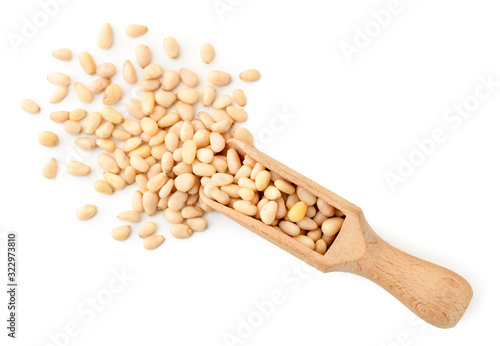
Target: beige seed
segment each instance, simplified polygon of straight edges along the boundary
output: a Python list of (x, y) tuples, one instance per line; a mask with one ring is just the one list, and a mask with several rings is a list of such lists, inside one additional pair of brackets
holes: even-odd
[(192, 218), (199, 217), (202, 215), (203, 215), (203, 211), (201, 208), (197, 207), (191, 205), (191, 206), (188, 205), (181, 210), (181, 214), (183, 218), (188, 219)]
[(91, 218), (95, 215), (97, 211), (97, 207), (94, 205), (87, 204), (82, 206), (78, 208), (76, 212), (76, 216), (78, 220), (83, 221), (87, 220)]
[(192, 230), (197, 231), (202, 231), (206, 229), (207, 225), (207, 220), (202, 217), (194, 217), (196, 218), (191, 218), (186, 221), (188, 225)]
[(227, 73), (222, 71), (212, 70), (213, 71), (209, 71), (207, 75), (207, 80), (208, 78), (209, 82), (217, 86), (224, 86), (230, 83), (231, 79), (231, 76)]
[(131, 138), (131, 134), (126, 131), (127, 130), (121, 129), (114, 129), (111, 136), (116, 140), (120, 141), (124, 141), (130, 138)]
[(327, 249), (327, 243), (322, 239), (318, 239), (315, 244), (315, 248), (314, 250), (320, 254), (323, 255), (326, 253)]
[(143, 78), (147, 80), (156, 79), (162, 76), (163, 72), (163, 68), (158, 64), (154, 63), (151, 63), (144, 68), (143, 73)]
[(310, 192), (303, 188), (298, 186), (297, 189), (297, 194), (300, 200), (305, 202), (308, 206), (313, 206), (315, 203), (316, 205), (317, 197), (315, 196)]
[(301, 220), (297, 222), (297, 224), (301, 229), (310, 231), (314, 230), (318, 228), (318, 225), (310, 218), (306, 216)]
[(126, 35), (132, 38), (135, 38), (145, 34), (148, 31), (148, 27), (142, 25), (136, 24), (131, 24), (126, 27)]
[(321, 227), (321, 228), (323, 232), (326, 236), (333, 236), (337, 234), (340, 230), (343, 224), (344, 220), (343, 218), (339, 217), (334, 217), (328, 219), (324, 221)]
[(291, 222), (298, 222), (304, 218), (307, 210), (307, 206), (305, 202), (301, 201), (299, 201), (293, 205), (290, 209), (288, 213), (288, 218), (289, 218)]
[(181, 68), (179, 71), (179, 76), (181, 81), (188, 87), (192, 88), (198, 85), (198, 77), (195, 73), (190, 70), (185, 68)]
[(179, 191), (175, 191), (171, 196), (168, 201), (168, 208), (173, 209), (171, 210), (177, 211), (181, 210), (183, 208), (188, 197), (188, 193), (187, 192)]
[(165, 38), (163, 42), (163, 45), (165, 50), (167, 54), (171, 59), (175, 59), (178, 57), (179, 53), (179, 49), (178, 44), (175, 38), (170, 36), (166, 38)]
[(151, 58), (151, 52), (148, 46), (147, 46), (143, 44), (138, 44), (135, 50), (136, 58), (140, 67), (144, 68), (148, 65), (150, 64)]
[(237, 211), (249, 216), (253, 216), (256, 215), (257, 211), (257, 207), (255, 205), (248, 201), (241, 200), (239, 201), (234, 202), (233, 207)]
[(67, 111), (58, 111), (50, 113), (50, 119), (55, 122), (58, 123), (63, 123), (69, 119), (69, 114), (71, 114)]
[(253, 189), (246, 187), (242, 187), (244, 188), (239, 188), (238, 193), (239, 197), (240, 197), (244, 200), (248, 201), (252, 201), (254, 199), (255, 193)]
[(96, 73), (96, 66), (93, 58), (91, 54), (87, 52), (83, 52), (79, 54), (79, 62), (83, 69), (87, 74), (92, 75)]
[(82, 102), (87, 103), (91, 102), (93, 99), (93, 95), (91, 91), (83, 84), (77, 81), (74, 85), (74, 89), (77, 96)]
[(141, 157), (144, 158), (151, 156), (151, 147), (148, 145), (141, 145), (136, 149), (130, 152), (130, 156), (136, 155)]
[(50, 131), (44, 131), (39, 134), (38, 139), (39, 143), (44, 146), (48, 147), (52, 147), (58, 144), (59, 140), (58, 141), (58, 136), (54, 133)]
[(216, 173), (211, 177), (212, 181), (212, 184), (219, 187), (221, 186), (228, 185), (232, 183), (233, 183), (233, 176), (229, 174), (223, 173)]
[(288, 221), (280, 221), (279, 224), (279, 228), (285, 233), (290, 236), (296, 236), (300, 234), (300, 228), (295, 223)]
[(173, 224), (170, 230), (171, 235), (175, 237), (175, 238), (184, 239), (189, 238), (192, 234), (192, 230), (189, 226), (182, 224), (178, 223), (180, 224)]
[(203, 87), (202, 92), (202, 102), (203, 106), (207, 107), (211, 105), (215, 98), (216, 94), (216, 90), (214, 86), (210, 85), (207, 85)]
[(167, 91), (173, 90), (178, 85), (180, 81), (180, 77), (178, 73), (174, 70), (166, 70), (164, 74), (162, 80), (162, 88)]
[(247, 118), (247, 112), (243, 109), (238, 107), (232, 106), (228, 106), (226, 109), (227, 112), (234, 121), (238, 122), (242, 122), (246, 120)]
[(181, 101), (177, 101), (175, 104), (176, 110), (182, 120), (187, 121), (192, 121), (194, 118), (194, 109), (192, 105), (190, 104), (185, 103)]
[[(227, 194), (231, 198), (237, 199), (237, 198), (241, 197), (239, 193), (241, 189), (248, 189), (246, 188), (241, 188), (237, 185), (235, 184), (231, 184), (229, 185), (221, 186), (220, 189)], [(253, 190), (249, 189), (249, 190), (253, 192)], [(250, 200), (252, 199), (247, 199)]]
[(146, 117), (141, 120), (141, 127), (143, 131), (147, 134), (151, 136), (155, 135), (158, 131), (159, 129), (158, 124), (152, 119), (148, 117)]
[(80, 148), (84, 150), (93, 150), (96, 146), (96, 140), (90, 137), (80, 137), (75, 139), (75, 144)]
[(130, 158), (130, 163), (133, 168), (140, 172), (146, 172), (149, 170), (149, 166), (145, 159), (137, 155), (132, 155)]
[(22, 109), (26, 112), (33, 114), (35, 114), (40, 112), (40, 108), (39, 105), (32, 100), (30, 99), (25, 99), (27, 98), (23, 99), (22, 99), (20, 104)]
[(253, 136), (248, 129), (247, 129), (243, 127), (238, 127), (233, 133), (233, 137), (249, 145), (253, 146), (254, 144), (254, 140)]
[(119, 85), (115, 84), (111, 84), (105, 89), (103, 97), (102, 102), (105, 105), (111, 105), (115, 104), (121, 99), (122, 95), (122, 89)]
[(164, 210), (164, 218), (169, 222), (174, 224), (183, 222), (185, 220), (183, 219), (181, 211), (175, 211), (171, 209), (168, 208)]
[(176, 95), (178, 99), (185, 103), (192, 104), (198, 102), (199, 96), (198, 92), (194, 89), (190, 88), (184, 88), (179, 90), (178, 90)]
[(268, 186), (270, 182), (271, 178), (271, 172), (265, 170), (260, 172), (256, 175), (255, 181), (256, 189), (259, 191), (265, 191)]
[(149, 115), (153, 112), (155, 105), (155, 95), (153, 92), (149, 91), (143, 94), (141, 98), (141, 107), (144, 114)]
[(242, 89), (235, 89), (233, 92), (233, 98), (238, 105), (242, 107), (246, 105), (246, 96), (243, 91)]
[(71, 60), (72, 58), (72, 52), (70, 49), (64, 48), (60, 48), (52, 51), (52, 56), (57, 59), (62, 60)]
[(183, 144), (182, 149), (182, 160), (187, 164), (192, 164), (194, 161), (196, 157), (197, 143), (192, 140), (188, 140)]
[(49, 179), (53, 179), (55, 178), (57, 174), (58, 166), (57, 162), (55, 158), (51, 158), (47, 163), (45, 163), (42, 169), (42, 174), (45, 178)]
[(82, 176), (87, 175), (91, 172), (91, 168), (87, 165), (77, 161), (69, 161), (66, 168), (68, 173), (71, 175), (78, 176)]
[(130, 60), (126, 60), (123, 65), (123, 77), (126, 82), (130, 84), (135, 84), (137, 81), (137, 74), (133, 65), (131, 61)]
[(324, 216), (329, 217), (333, 216), (335, 212), (335, 208), (322, 199), (318, 197), (317, 201), (317, 205), (318, 209)]
[[(271, 200), (275, 200), (281, 197), (281, 193), (275, 186), (269, 185), (264, 191), (264, 195), (267, 199)], [(247, 179), (245, 178), (244, 178), (242, 179)]]
[(274, 221), (275, 220), (278, 208), (278, 204), (274, 201), (269, 201), (264, 205), (260, 211), (260, 217), (262, 221), (263, 222), (268, 225), (271, 225)]
[(116, 174), (108, 172), (104, 172), (103, 175), (104, 179), (112, 186), (114, 190), (120, 190), (124, 188), (127, 185), (125, 180), (120, 176)]
[(102, 49), (107, 49), (111, 47), (113, 40), (113, 32), (110, 24), (109, 23), (105, 23), (100, 29), (97, 36), (97, 45)]
[(153, 216), (156, 211), (158, 206), (159, 198), (158, 194), (155, 193), (150, 191), (147, 191), (143, 193), (143, 205), (145, 213), (149, 216)]
[(147, 250), (153, 250), (163, 243), (165, 239), (164, 236), (160, 235), (153, 235), (146, 237), (143, 241), (143, 247)]
[(107, 182), (104, 180), (96, 180), (94, 184), (94, 189), (98, 192), (104, 194), (110, 195), (114, 193), (113, 187)]
[(96, 141), (97, 146), (98, 146), (108, 152), (112, 152), (116, 149), (116, 145), (113, 140), (109, 139), (98, 138)]
[(209, 164), (204, 163), (200, 163), (195, 165), (194, 164), (193, 171), (194, 173), (199, 176), (204, 177), (204, 176), (209, 177), (216, 173), (216, 170), (214, 166)]
[(144, 211), (142, 199), (143, 195), (141, 191), (140, 190), (136, 190), (132, 196), (132, 209), (137, 212), (141, 212)]
[(208, 163), (212, 162), (214, 155), (213, 151), (211, 149), (207, 148), (200, 148), (202, 149), (198, 149), (196, 155), (197, 159), (204, 163)]
[(188, 191), (195, 185), (196, 179), (194, 175), (190, 173), (185, 173), (178, 175), (174, 180), (175, 188), (179, 191), (186, 192)]
[(213, 61), (215, 54), (215, 50), (213, 46), (209, 43), (203, 43), (200, 49), (200, 54), (202, 61), (206, 64), (208, 64)]
[(169, 179), (169, 177), (164, 173), (162, 172), (155, 175), (150, 179), (149, 180), (147, 184), (147, 188), (149, 191), (156, 192), (162, 188)]
[(131, 210), (133, 211), (126, 211), (118, 214), (117, 217), (119, 219), (123, 221), (134, 223), (136, 223), (140, 221), (141, 217), (139, 213), (135, 211)]
[(239, 76), (241, 80), (246, 81), (254, 81), (259, 79), (260, 78), (260, 74), (258, 70), (254, 69), (251, 69), (241, 72)]
[(293, 237), (294, 239), (313, 250), (315, 249), (315, 242), (310, 238), (304, 235), (298, 235)]
[(77, 135), (81, 133), (82, 131), (82, 127), (80, 123), (76, 121), (71, 120), (67, 120), (64, 124), (64, 127), (65, 131), (72, 135)]
[(100, 78), (95, 80), (90, 83), (88, 89), (93, 93), (100, 93), (106, 90), (106, 89), (110, 84), (111, 83), (109, 78)]
[(230, 148), (227, 152), (227, 158), (228, 168), (231, 174), (236, 174), (241, 167), (241, 161), (238, 154), (236, 150), (232, 148)]
[(116, 68), (114, 64), (109, 62), (106, 62), (99, 65), (96, 70), (97, 75), (103, 78), (111, 78), (116, 72)]
[(155, 101), (161, 106), (167, 108), (174, 104), (177, 98), (176, 94), (174, 93), (162, 90), (158, 90), (155, 94)]
[(215, 132), (212, 132), (210, 135), (210, 141), (211, 149), (216, 153), (221, 152), (225, 147), (225, 140), (223, 136), (219, 133)]
[(232, 104), (233, 100), (231, 96), (227, 95), (223, 95), (218, 97), (214, 100), (212, 107), (215, 109), (223, 109)]
[(47, 76), (47, 80), (51, 83), (58, 86), (67, 87), (70, 83), (71, 79), (67, 74), (56, 72), (52, 72), (54, 73), (49, 73)]
[(287, 194), (292, 194), (295, 192), (295, 188), (293, 185), (286, 181), (282, 179), (278, 179), (274, 181), (274, 185), (281, 191)]
[(129, 235), (131, 231), (131, 227), (128, 225), (123, 225), (118, 227), (117, 227), (111, 231), (111, 234), (114, 239), (120, 241), (125, 240)]
[(102, 153), (98, 155), (97, 160), (98, 164), (105, 170), (109, 172), (114, 173), (116, 174), (120, 172), (120, 168), (113, 157), (110, 155), (106, 153)]
[(322, 235), (323, 235), (321, 229), (315, 229), (315, 230), (308, 231), (306, 235), (314, 241), (316, 242), (321, 239)]
[(139, 122), (134, 120), (129, 119), (125, 119), (121, 125), (122, 125), (125, 130), (131, 134), (131, 135), (136, 136), (140, 135), (142, 133), (142, 129)]
[(68, 90), (68, 88), (66, 87), (57, 87), (52, 94), (50, 98), (50, 103), (57, 103), (64, 99), (67, 94)]
[(95, 111), (90, 113), (86, 120), (84, 127), (84, 133), (88, 135), (95, 133), (96, 130), (100, 125), (102, 121), (102, 116), (99, 112), (95, 112)]
[(79, 121), (85, 118), (87, 114), (87, 111), (84, 109), (76, 109), (69, 112), (69, 119), (73, 121)]

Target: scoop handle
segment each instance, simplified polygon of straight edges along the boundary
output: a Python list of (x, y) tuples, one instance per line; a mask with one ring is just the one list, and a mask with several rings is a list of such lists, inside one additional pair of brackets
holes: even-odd
[(450, 328), (456, 325), (461, 318), (468, 306), (473, 294), (472, 289), (468, 282), (459, 275), (443, 267), (410, 255), (392, 246), (379, 237), (366, 222), (367, 230), (364, 226), (367, 245), (365, 256), (355, 262), (350, 271), (371, 280), (389, 292), (419, 317), (436, 327), (445, 328)]

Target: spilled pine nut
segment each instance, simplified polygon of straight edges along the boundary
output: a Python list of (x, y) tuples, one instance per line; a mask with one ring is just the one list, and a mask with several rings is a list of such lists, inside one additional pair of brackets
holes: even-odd
[(88, 204), (82, 206), (78, 208), (76, 212), (76, 216), (78, 220), (83, 221), (87, 220), (91, 218), (95, 215), (97, 211), (97, 207), (94, 205)]

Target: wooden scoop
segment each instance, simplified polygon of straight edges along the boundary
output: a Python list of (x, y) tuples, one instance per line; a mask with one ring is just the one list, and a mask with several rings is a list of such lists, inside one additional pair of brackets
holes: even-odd
[(243, 142), (231, 138), (228, 142), (229, 147), (236, 149), (242, 155), (247, 155), (284, 178), (309, 191), (343, 212), (346, 217), (338, 236), (325, 254), (321, 255), (282, 232), (254, 218), (250, 217), (206, 197), (200, 188), (200, 197), (206, 204), (262, 237), (323, 272), (339, 271), (357, 274), (369, 279), (381, 286), (422, 319), (436, 327), (449, 328), (456, 325), (464, 313), (472, 297), (472, 289), (466, 280), (457, 274), (445, 268), (410, 255), (393, 247), (379, 237), (368, 224), (360, 208)]

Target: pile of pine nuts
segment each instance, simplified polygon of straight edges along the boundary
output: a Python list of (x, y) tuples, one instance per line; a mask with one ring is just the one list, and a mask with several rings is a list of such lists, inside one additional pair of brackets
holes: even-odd
[[(253, 216), (281, 230), (319, 253), (324, 254), (342, 225), (343, 214), (306, 191), (286, 181), (249, 158), (240, 158), (234, 149), (227, 150), (226, 141), (233, 137), (253, 146), (253, 135), (244, 127), (232, 128), (235, 123), (247, 120), (245, 93), (240, 89), (235, 89), (231, 95), (217, 95), (216, 87), (229, 85), (232, 76), (225, 71), (211, 70), (207, 73), (208, 83), (201, 88), (201, 96), (196, 88), (199, 83), (198, 75), (186, 68), (164, 70), (162, 66), (151, 61), (151, 51), (146, 44), (138, 44), (135, 50), (136, 60), (142, 71), (137, 71), (130, 59), (123, 63), (122, 76), (125, 83), (136, 85), (142, 93), (141, 99), (133, 98), (126, 102), (128, 117), (115, 110), (123, 95), (121, 86), (112, 80), (117, 70), (113, 63), (107, 62), (97, 65), (89, 51), (78, 54), (78, 63), (89, 76), (97, 74), (98, 78), (87, 84), (77, 82), (73, 84), (74, 93), (84, 105), (90, 102), (101, 93), (103, 108), (97, 111), (80, 108), (50, 112), (50, 120), (63, 125), (65, 131), (76, 136), (75, 145), (84, 150), (102, 149), (96, 161), (103, 170), (103, 178), (95, 181), (94, 188), (97, 192), (108, 195), (135, 183), (138, 187), (132, 196), (131, 210), (120, 213), (117, 217), (124, 222), (139, 223), (143, 212), (150, 217), (162, 210), (165, 219), (174, 225), (170, 229), (171, 236), (182, 239), (190, 237), (194, 231), (202, 231), (208, 226), (203, 213), (212, 209), (199, 198), (199, 189), (203, 188), (206, 195), (247, 215)], [(56, 86), (50, 98), (51, 103), (56, 104), (65, 98), (69, 91), (71, 77), (65, 73), (55, 72), (47, 74), (47, 80)], [(155, 234), (157, 227), (153, 221), (147, 221), (139, 230), (145, 249), (152, 250), (165, 241), (162, 235)], [(97, 44), (100, 49), (109, 49), (113, 43), (113, 28), (106, 22), (98, 32)], [(84, 176), (91, 172), (90, 165), (72, 160), (66, 167), (68, 173), (75, 176)], [(174, 37), (166, 37), (163, 44), (167, 58), (176, 59), (179, 55), (179, 45)], [(57, 148), (59, 137), (53, 131), (42, 131), (38, 138), (40, 145)], [(76, 215), (79, 220), (88, 220), (96, 214), (97, 206), (88, 204), (77, 209)], [(57, 176), (58, 165), (55, 158), (51, 158), (42, 169), (42, 175), (49, 180)], [(210, 43), (201, 45), (200, 56), (204, 64), (210, 64), (215, 56), (215, 49)], [(110, 232), (115, 240), (125, 240), (131, 233), (131, 225), (121, 225)], [(133, 39), (148, 32), (147, 27), (134, 24), (126, 28), (125, 33)], [(32, 99), (22, 99), (20, 108), (35, 115), (41, 109)], [(240, 80), (250, 82), (261, 78), (258, 70), (250, 69), (239, 73)], [(74, 54), (66, 47), (51, 52), (57, 60), (71, 60)], [(195, 106), (201, 102), (202, 107), (211, 107), (195, 114)]]
[(201, 182), (205, 196), (248, 216), (256, 218), (267, 225), (272, 226), (313, 250), (323, 255), (332, 244), (343, 224), (345, 215), (322, 199), (315, 196), (307, 190), (288, 181), (275, 172), (271, 171), (247, 155), (242, 159), (235, 149), (231, 148), (227, 150), (226, 159), (228, 169), (226, 173), (216, 173), (209, 177), (202, 177)]

